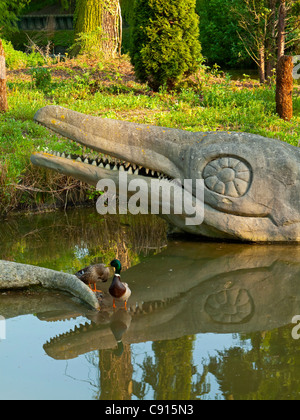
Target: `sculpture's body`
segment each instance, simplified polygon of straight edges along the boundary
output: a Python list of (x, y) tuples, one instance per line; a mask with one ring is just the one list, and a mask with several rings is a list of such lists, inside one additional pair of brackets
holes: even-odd
[(64, 156), (45, 153), (35, 153), (31, 159), (34, 164), (52, 169), (74, 177), (96, 186), (100, 179), (111, 178), (118, 186), (119, 171), (127, 170), (128, 181), (141, 176), (150, 186), (151, 178), (164, 175), (170, 179), (203, 179), (205, 184), (204, 223), (196, 226), (185, 226), (185, 215), (170, 214), (167, 218), (169, 222), (181, 230), (193, 234), (222, 239), (265, 242), (300, 241), (300, 150), (283, 142), (251, 134), (222, 132), (196, 133), (87, 116), (60, 107), (50, 106), (37, 111), (35, 120), (61, 135), (99, 152), (113, 156), (121, 161), (110, 162), (83, 160), (75, 156)]

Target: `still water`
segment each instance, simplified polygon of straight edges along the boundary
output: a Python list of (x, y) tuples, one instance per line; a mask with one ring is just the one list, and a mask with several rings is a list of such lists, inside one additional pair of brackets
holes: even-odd
[(300, 313), (300, 246), (247, 245), (201, 242), (167, 237), (165, 224), (156, 217), (100, 217), (92, 208), (68, 212), (19, 217), (1, 223), (0, 259), (36, 265), (72, 273), (89, 264), (101, 262), (108, 263), (114, 258), (119, 258), (123, 264), (122, 279), (130, 284), (132, 292), (128, 310), (104, 310), (97, 314), (67, 294), (39, 289), (0, 293), (0, 315), (6, 318), (6, 338), (0, 341), (0, 399), (173, 400), (300, 399), (300, 341), (292, 339), (292, 318)]

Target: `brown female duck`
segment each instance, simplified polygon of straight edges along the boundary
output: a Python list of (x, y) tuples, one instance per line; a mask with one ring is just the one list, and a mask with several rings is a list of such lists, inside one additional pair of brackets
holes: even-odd
[[(75, 274), (79, 279), (90, 287), (92, 291), (101, 293), (101, 291), (96, 289), (96, 283), (100, 281), (103, 282), (107, 282), (108, 279), (110, 274), (109, 268), (107, 267), (103, 264), (95, 264), (97, 265), (92, 265), (85, 268), (79, 271)], [(92, 289), (91, 284), (94, 288)]]

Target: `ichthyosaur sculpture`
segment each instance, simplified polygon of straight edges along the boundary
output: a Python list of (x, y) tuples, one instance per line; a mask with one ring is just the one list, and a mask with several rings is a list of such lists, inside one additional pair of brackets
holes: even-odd
[[(120, 171), (126, 172), (129, 180), (144, 179), (151, 190), (151, 180), (161, 178), (168, 180), (204, 180), (204, 219), (201, 224), (190, 226), (185, 223), (185, 214), (176, 214), (172, 207), (169, 215), (162, 215), (178, 230), (201, 236), (219, 239), (258, 242), (300, 242), (300, 149), (280, 141), (252, 134), (233, 132), (191, 132), (89, 116), (57, 106), (48, 106), (39, 110), (34, 117), (36, 122), (45, 126), (58, 134), (96, 151), (102, 155), (95, 159), (67, 154), (39, 152), (32, 155), (31, 160), (33, 164), (57, 171), (96, 186), (100, 179), (111, 179), (118, 185)], [(195, 184), (191, 194), (195, 194)]]

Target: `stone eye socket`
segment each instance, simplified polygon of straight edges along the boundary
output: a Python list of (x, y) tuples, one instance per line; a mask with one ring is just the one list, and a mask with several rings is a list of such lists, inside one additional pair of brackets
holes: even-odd
[(251, 183), (251, 169), (246, 163), (236, 158), (230, 157), (223, 157), (211, 161), (205, 168), (203, 172), (203, 177), (206, 187), (210, 190), (221, 195), (237, 198), (245, 195), (249, 188)]

